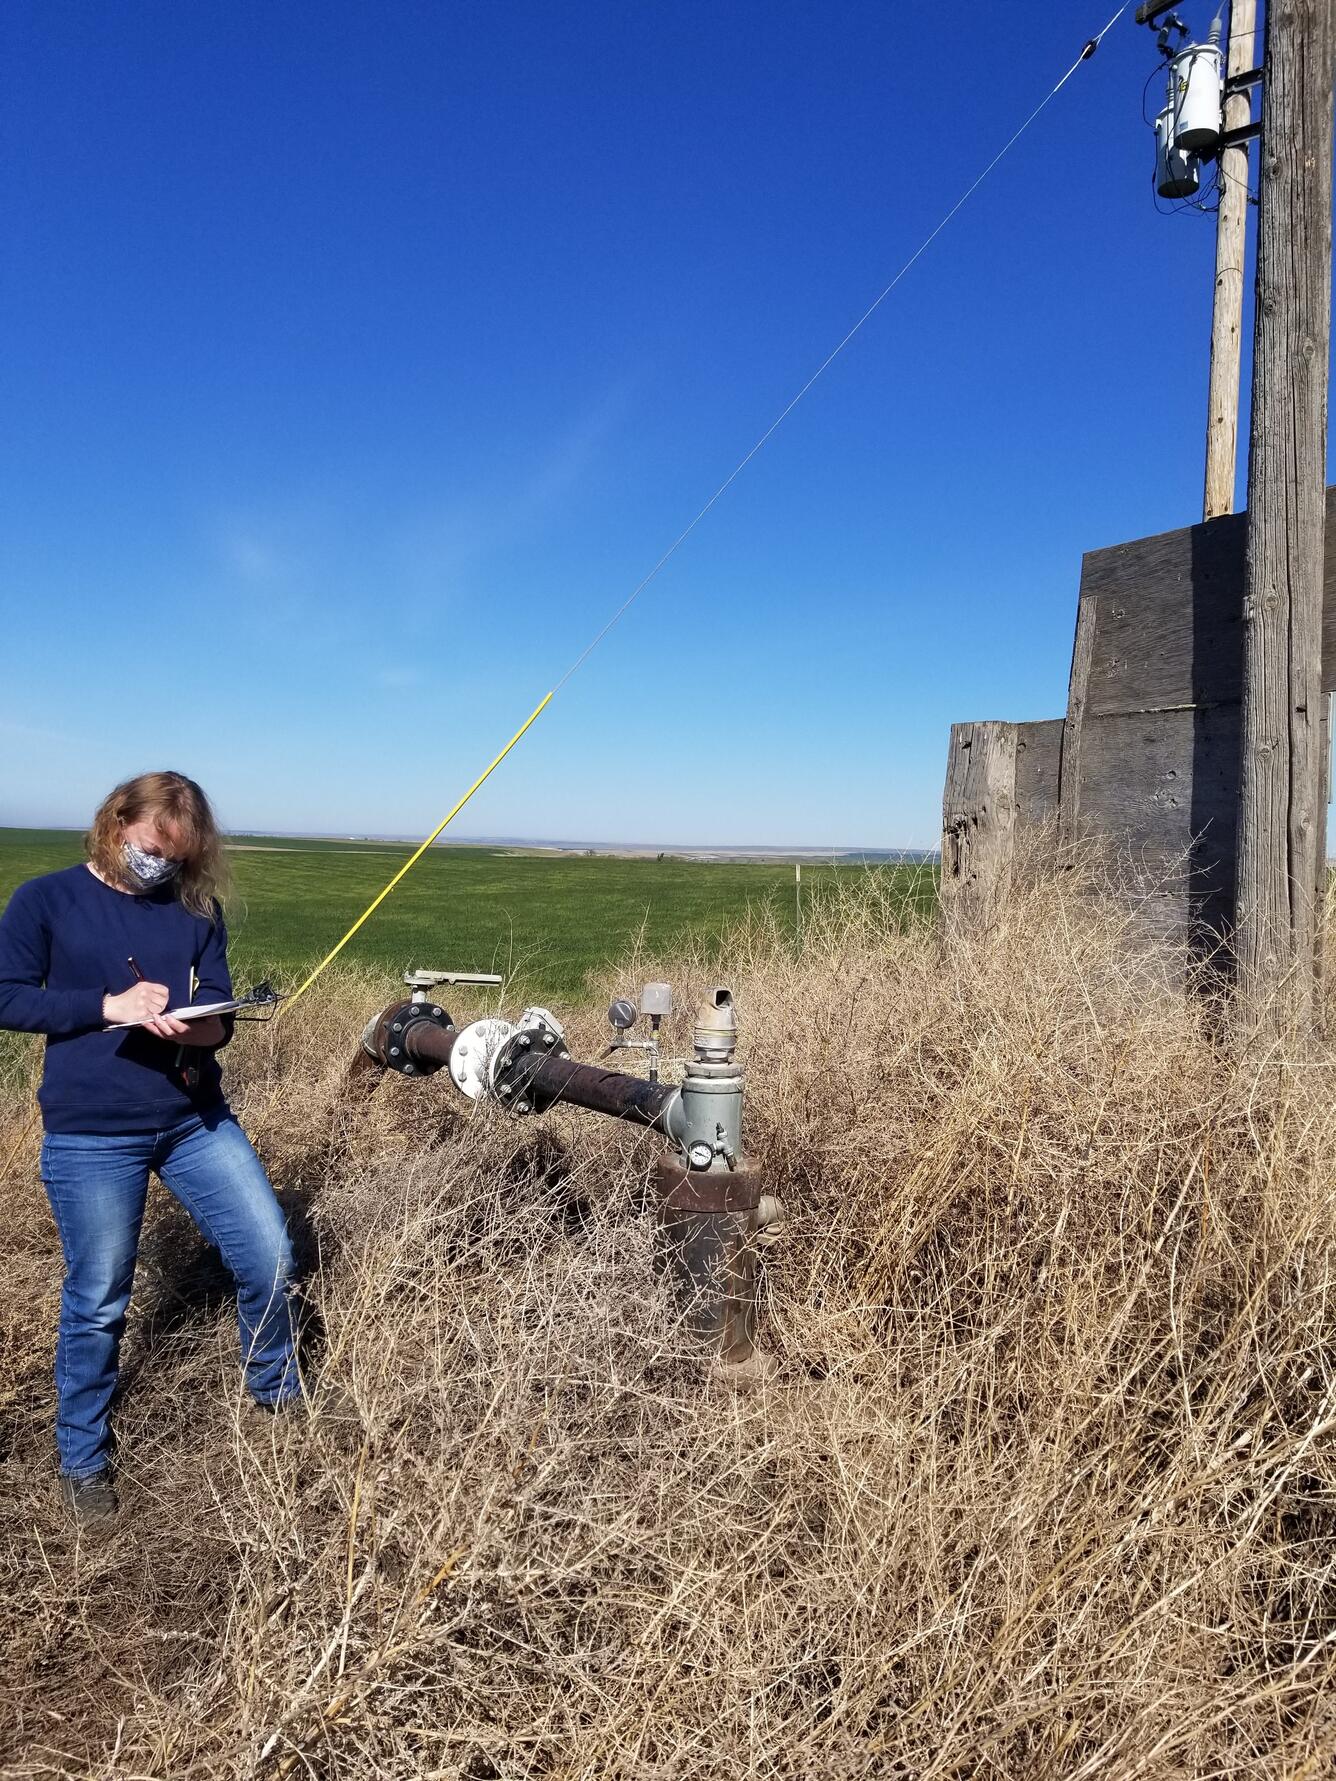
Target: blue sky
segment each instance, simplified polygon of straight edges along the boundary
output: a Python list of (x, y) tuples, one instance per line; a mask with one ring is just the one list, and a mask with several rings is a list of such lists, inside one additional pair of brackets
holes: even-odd
[[(198, 777), (232, 828), (417, 834), (429, 830), (1113, 10), (1113, 0), (928, 10), (883, 4), (464, 4), (141, 0), (131, 8), (13, 0), (0, 13), (3, 268), (0, 272), (0, 604), (11, 645), (0, 731), (0, 822), (80, 824), (115, 778), (165, 764)], [(460, 835), (877, 847), (935, 845), (948, 728), (952, 719), (1062, 714), (1082, 550), (1194, 521), (1199, 512), (1214, 226), (1202, 216), (1157, 214), (1141, 102), (1155, 47), (1129, 10), (458, 820)], [(1209, 6), (1184, 12), (1204, 35)]]

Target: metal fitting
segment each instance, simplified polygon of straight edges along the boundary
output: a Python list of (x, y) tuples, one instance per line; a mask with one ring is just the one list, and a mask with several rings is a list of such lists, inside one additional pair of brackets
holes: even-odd
[(447, 1060), (455, 1031), (450, 1015), (442, 1008), (409, 1001), (393, 1004), (371, 1020), (363, 1033), (362, 1044), (364, 1052), (382, 1066), (406, 1075), (429, 1075), (440, 1069)]
[(655, 1266), (671, 1278), (689, 1331), (727, 1367), (744, 1365), (754, 1358), (758, 1307), (756, 1248), (761, 1180), (751, 1169), (741, 1168), (736, 1172), (689, 1170), (669, 1155), (656, 1165), (655, 1180), (659, 1199)]
[(697, 1059), (702, 1062), (724, 1063), (733, 1061), (736, 1046), (737, 1028), (732, 993), (726, 986), (716, 986), (708, 991), (697, 1012), (693, 1036), (693, 1045)]

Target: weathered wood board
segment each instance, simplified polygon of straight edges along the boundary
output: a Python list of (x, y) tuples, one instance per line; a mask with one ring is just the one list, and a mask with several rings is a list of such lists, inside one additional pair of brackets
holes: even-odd
[(1016, 725), (1003, 722), (984, 721), (953, 725), (943, 801), (941, 896), (950, 922), (972, 928), (987, 927), (1010, 886), (1015, 816)]
[(1105, 841), (1110, 862), (1158, 908), (1154, 926), (1163, 932), (1204, 922), (1217, 929), (1228, 921), (1233, 906), (1240, 712), (1237, 706), (1179, 709), (1087, 717), (1082, 738), (1079, 810), (1081, 834)]
[(1017, 829), (1023, 831), (1058, 819), (1064, 720), (1054, 719), (1016, 724), (1016, 760), (1015, 793)]
[[(1234, 514), (1187, 528), (1093, 551), (1084, 556), (1079, 598), (1097, 602), (1084, 708), (1087, 716), (1239, 701), (1242, 687), (1242, 615), (1246, 514)], [(1336, 688), (1336, 487), (1327, 489), (1328, 547), (1325, 566), (1323, 691)]]
[[(1061, 838), (1098, 836), (1154, 890), (1155, 926), (1186, 937), (1203, 924), (1219, 931), (1233, 915), (1239, 783), (1246, 513), (1088, 553), (1083, 562), (1063, 755)], [(1322, 685), (1327, 691), (1336, 685), (1336, 551), (1328, 551), (1326, 567)], [(1336, 489), (1327, 490), (1327, 515), (1336, 522)]]
[(953, 725), (943, 805), (941, 893), (954, 918), (967, 927), (987, 926), (1011, 882), (1017, 835), (1057, 817), (1059, 802), (1063, 720), (1049, 720), (1033, 723), (980, 722)]
[[(1096, 836), (1134, 882), (1147, 927), (1182, 938), (1229, 925), (1233, 914), (1239, 788), (1246, 513), (1090, 552), (1083, 559), (1066, 718), (1043, 723), (953, 726), (944, 814), (943, 891), (949, 898), (960, 836), (976, 834), (984, 794), (980, 755), (969, 768), (972, 733), (989, 731), (987, 790), (992, 812), (1003, 790), (1010, 808), (975, 863), (1009, 881), (1015, 836), (1057, 814), (1060, 842)], [(1322, 676), (1324, 737), (1328, 735), (1329, 693), (1336, 688), (1336, 487), (1325, 492), (1328, 541), (1325, 570)], [(1319, 875), (1325, 887), (1325, 789), (1324, 785)], [(996, 755), (1001, 731), (1009, 731), (1003, 768)], [(967, 863), (955, 883), (974, 883)], [(972, 906), (990, 907), (991, 892)]]

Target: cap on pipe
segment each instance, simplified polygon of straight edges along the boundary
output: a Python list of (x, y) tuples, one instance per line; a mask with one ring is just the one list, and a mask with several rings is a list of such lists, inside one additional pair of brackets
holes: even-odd
[(732, 1062), (734, 1055), (737, 1033), (736, 1018), (731, 989), (725, 986), (713, 986), (698, 1008), (693, 1036), (693, 1045), (697, 1058), (703, 1062)]

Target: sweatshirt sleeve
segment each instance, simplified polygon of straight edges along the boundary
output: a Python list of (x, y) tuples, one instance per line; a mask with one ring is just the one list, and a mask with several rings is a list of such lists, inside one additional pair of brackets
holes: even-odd
[[(215, 904), (215, 912), (195, 963), (197, 985), (193, 1001), (203, 1003), (231, 1000), (234, 994), (227, 958), (227, 933), (220, 906)], [(234, 1033), (235, 1021), (231, 1015), (223, 1015), (224, 1036), (215, 1050), (229, 1043)]]
[(36, 883), (19, 885), (0, 918), (0, 1028), (52, 1036), (65, 1036), (102, 1027), (105, 984), (73, 990), (52, 990), (45, 987), (50, 965), (50, 929), (46, 905)]

